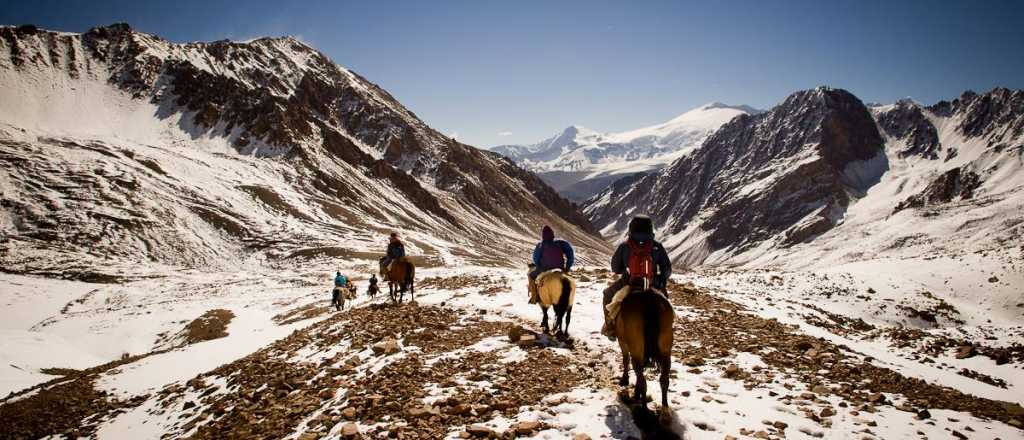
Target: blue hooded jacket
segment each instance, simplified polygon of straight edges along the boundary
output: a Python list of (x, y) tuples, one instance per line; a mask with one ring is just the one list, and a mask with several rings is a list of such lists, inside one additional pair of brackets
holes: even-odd
[(343, 275), (339, 274), (334, 278), (334, 283), (336, 287), (340, 287), (347, 286), (348, 282), (348, 278)]
[(571, 245), (567, 241), (554, 239), (554, 234), (550, 227), (545, 226), (542, 235), (542, 240), (535, 248), (533, 254), (533, 262), (538, 269), (543, 271), (562, 268), (564, 263), (564, 268), (571, 269), (574, 264), (574, 251)]

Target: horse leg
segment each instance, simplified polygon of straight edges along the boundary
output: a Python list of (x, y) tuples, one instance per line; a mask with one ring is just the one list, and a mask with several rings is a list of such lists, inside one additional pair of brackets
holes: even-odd
[(563, 323), (564, 313), (558, 313), (556, 310), (556, 333), (555, 331), (556, 336), (561, 336), (563, 333), (563, 327), (562, 329)]
[(668, 409), (668, 400), (667, 398), (669, 386), (669, 375), (671, 367), (671, 359), (667, 356), (663, 356), (659, 359), (660, 377), (660, 382), (662, 402), (662, 409)]
[(622, 374), (619, 381), (619, 385), (624, 387), (628, 386), (629, 380), (630, 356), (628, 351), (622, 346)]
[(565, 322), (565, 326), (564, 333), (567, 338), (568, 336), (568, 329), (571, 318), (571, 314), (572, 308), (571, 305), (566, 311)]
[(634, 400), (638, 403), (643, 405), (646, 401), (646, 379), (643, 372), (644, 366), (644, 360), (633, 358), (631, 361), (636, 377), (634, 392)]
[(543, 317), (541, 325), (543, 330), (545, 334), (549, 334), (550, 332), (548, 320), (548, 308), (542, 306)]

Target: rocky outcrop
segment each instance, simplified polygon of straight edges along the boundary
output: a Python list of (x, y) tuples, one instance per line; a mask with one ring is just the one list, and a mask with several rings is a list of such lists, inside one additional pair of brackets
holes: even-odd
[(883, 141), (867, 108), (853, 95), (843, 90), (822, 87), (792, 94), (783, 103), (767, 112), (752, 116), (740, 116), (726, 124), (706, 141), (700, 149), (662, 171), (619, 184), (588, 202), (587, 211), (600, 229), (610, 225), (621, 231), (628, 219), (622, 212), (649, 213), (660, 227), (659, 233), (676, 234), (686, 231), (694, 237), (670, 252), (687, 263), (701, 263), (708, 253), (724, 249), (742, 251), (778, 235), (782, 245), (796, 243), (829, 229), (838, 221), (850, 200), (846, 190), (844, 171), (851, 163), (873, 159), (882, 152)]
[(938, 159), (938, 149), (941, 148), (937, 131), (931, 121), (926, 117), (922, 108), (911, 100), (900, 100), (892, 108), (879, 114), (877, 118), (879, 127), (891, 138), (903, 141), (905, 147), (896, 153), (901, 157), (916, 155), (930, 159)]
[(959, 115), (960, 119), (957, 128), (958, 132), (967, 137), (984, 137), (994, 142), (1020, 138), (1024, 133), (1024, 91), (1004, 88), (996, 88), (986, 93), (980, 94), (970, 91), (964, 92), (959, 98), (952, 101), (942, 101), (928, 108), (937, 114), (945, 116)]
[(909, 208), (916, 208), (945, 203), (958, 199), (960, 200), (973, 199), (975, 190), (982, 184), (980, 177), (972, 171), (962, 169), (958, 167), (944, 173), (932, 181), (923, 191), (908, 198), (895, 207), (894, 213)]

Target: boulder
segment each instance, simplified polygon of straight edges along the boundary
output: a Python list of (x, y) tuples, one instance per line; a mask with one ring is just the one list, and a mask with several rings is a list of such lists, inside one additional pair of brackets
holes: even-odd
[(355, 419), (357, 415), (355, 408), (351, 407), (347, 407), (341, 411), (341, 415), (346, 419), (351, 420)]
[(524, 436), (532, 435), (533, 433), (541, 428), (540, 422), (536, 421), (524, 421), (517, 423), (514, 427), (516, 434)]
[(359, 437), (359, 430), (358, 426), (354, 423), (347, 423), (342, 426), (341, 433), (341, 437), (345, 439), (353, 439)]
[(963, 345), (958, 348), (956, 356), (957, 359), (964, 359), (972, 357), (977, 354), (975, 349), (973, 345)]
[(435, 409), (429, 406), (425, 405), (417, 406), (408, 409), (407, 412), (410, 417), (416, 418), (428, 416), (438, 413)]
[(466, 432), (470, 434), (473, 437), (480, 437), (485, 438), (494, 435), (494, 431), (487, 427), (482, 425), (477, 424), (473, 424), (466, 428)]
[(460, 403), (449, 408), (448, 411), (450, 414), (459, 415), (469, 415), (472, 411), (472, 406), (468, 404), (464, 403)]
[(729, 364), (726, 369), (723, 375), (723, 377), (725, 377), (729, 378), (734, 377), (739, 374), (740, 370), (738, 366), (735, 364)]
[(371, 346), (372, 351), (377, 355), (388, 355), (397, 353), (401, 351), (401, 348), (396, 340), (389, 338), (385, 340), (377, 343)]
[(509, 338), (511, 342), (516, 343), (520, 341), (522, 335), (530, 333), (525, 329), (521, 326), (513, 326), (509, 331)]

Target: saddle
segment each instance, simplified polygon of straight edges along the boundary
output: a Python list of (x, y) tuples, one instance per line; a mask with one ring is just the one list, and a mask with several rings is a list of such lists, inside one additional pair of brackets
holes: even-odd
[(538, 287), (543, 286), (548, 280), (553, 279), (560, 279), (560, 275), (564, 272), (560, 269), (556, 268), (543, 272), (537, 276), (535, 282)]
[(653, 287), (646, 288), (642, 285), (629, 284), (623, 287), (616, 292), (609, 304), (605, 306), (605, 310), (608, 312), (609, 320), (613, 321), (617, 318), (622, 303), (627, 296), (640, 295), (651, 295), (656, 298), (658, 298), (675, 313), (674, 309), (668, 297), (666, 292)]

